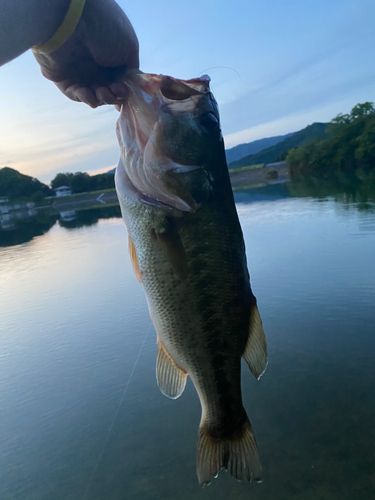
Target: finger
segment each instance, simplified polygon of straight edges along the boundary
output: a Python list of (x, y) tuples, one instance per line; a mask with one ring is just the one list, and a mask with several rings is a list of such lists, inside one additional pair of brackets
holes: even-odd
[(122, 104), (117, 104), (116, 103), (115, 108), (118, 112), (121, 112), (122, 108)]
[(109, 86), (109, 88), (103, 87), (92, 88), (95, 93), (96, 99), (102, 104), (115, 104), (113, 105), (119, 104), (126, 99), (128, 95), (128, 91), (125, 85), (121, 83), (114, 83)]
[[(74, 101), (79, 102), (79, 99), (74, 95), (73, 88), (75, 86), (68, 85), (70, 84), (66, 81), (61, 81), (63, 82), (55, 82), (56, 87), (62, 92), (65, 96)], [(76, 85), (75, 88), (78, 88), (78, 85)]]
[(67, 80), (55, 83), (55, 84), (59, 89), (62, 93), (70, 99), (77, 102), (82, 102), (88, 105), (93, 108), (97, 108), (100, 104), (97, 100), (94, 93), (87, 87), (83, 87), (79, 84), (71, 84), (71, 81)]
[(102, 103), (98, 101), (93, 91), (86, 87), (80, 87), (75, 89), (71, 92), (67, 92), (70, 90), (68, 88), (66, 92), (65, 91), (65, 95), (73, 100), (77, 100), (84, 103), (88, 105), (92, 108), (97, 108)]
[(111, 92), (119, 99), (117, 100), (124, 100), (128, 98), (128, 89), (123, 83), (117, 82), (111, 84), (109, 88), (110, 88)]
[(99, 103), (104, 104), (117, 104), (119, 101), (107, 87), (98, 87), (93, 89), (95, 96)]

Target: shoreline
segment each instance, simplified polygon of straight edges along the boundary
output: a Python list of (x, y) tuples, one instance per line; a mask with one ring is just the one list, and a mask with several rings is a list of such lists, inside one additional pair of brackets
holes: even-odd
[(277, 162), (268, 164), (253, 165), (248, 167), (242, 167), (237, 169), (229, 170), (230, 178), (233, 191), (262, 187), (269, 185), (284, 183), (289, 181), (288, 169), (285, 161), (281, 162)]
[[(29, 216), (37, 211), (49, 209), (58, 212), (101, 207), (115, 205), (119, 203), (115, 189), (107, 190), (74, 194), (69, 196), (53, 197), (47, 198), (39, 205), (32, 203), (25, 203), (17, 204), (9, 203), (7, 207), (8, 211), (2, 211), (3, 216), (22, 210), (29, 212)], [(268, 185), (283, 183), (289, 181), (288, 171), (286, 162), (278, 162), (276, 163), (255, 165), (229, 170), (230, 179), (233, 191), (239, 191), (254, 188), (264, 187)]]

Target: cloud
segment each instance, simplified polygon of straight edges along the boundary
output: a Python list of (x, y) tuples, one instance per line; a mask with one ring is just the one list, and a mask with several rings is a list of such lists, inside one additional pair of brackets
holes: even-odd
[[(41, 106), (40, 102), (25, 107), (23, 101), (8, 106), (3, 101), (1, 108), (0, 135), (1, 139), (0, 158), (0, 167), (11, 164), (16, 169), (26, 174), (38, 177), (45, 181), (50, 181), (56, 172), (63, 171), (75, 171), (102, 167), (116, 162), (118, 148), (115, 133), (115, 122), (117, 118), (117, 112), (111, 107), (102, 108), (93, 111), (86, 106), (71, 103), (62, 97), (64, 106), (59, 108), (53, 98), (50, 106)], [(58, 96), (55, 101), (60, 101)]]
[(351, 99), (347, 99), (327, 104), (319, 108), (314, 108), (305, 112), (300, 112), (261, 124), (236, 132), (224, 136), (226, 150), (239, 144), (250, 142), (263, 138), (295, 132), (315, 122), (328, 122), (340, 112), (349, 112), (352, 107), (357, 103)]
[(117, 167), (117, 163), (113, 165), (104, 167), (85, 171), (90, 175), (97, 175), (99, 174), (106, 173), (111, 170), (112, 170)]
[(327, 59), (305, 67), (303, 71), (297, 71), (279, 82), (274, 87), (269, 85), (262, 89), (250, 92), (237, 102), (221, 107), (222, 126), (225, 134), (233, 134), (242, 130), (283, 119), (287, 121), (292, 116), (312, 115), (319, 121), (323, 120), (319, 115), (320, 110), (330, 105), (339, 112), (343, 110), (337, 109), (337, 104), (344, 101), (351, 102), (351, 106), (363, 101), (374, 100), (375, 94), (375, 70), (371, 66), (360, 72), (355, 71), (343, 78), (340, 71), (332, 60)]

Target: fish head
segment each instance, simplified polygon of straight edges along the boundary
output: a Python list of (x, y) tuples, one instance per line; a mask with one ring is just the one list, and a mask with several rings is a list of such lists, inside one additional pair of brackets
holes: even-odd
[(116, 130), (120, 148), (120, 161), (117, 176), (117, 180), (121, 175), (124, 182), (115, 182), (120, 196), (131, 196), (139, 202), (172, 211), (194, 212), (209, 198), (212, 187), (212, 167), (219, 150), (222, 157), (224, 152), (217, 104), (209, 88), (210, 78), (206, 76), (190, 80), (178, 80), (165, 75), (135, 74), (126, 77), (125, 82), (129, 89), (129, 98), (122, 107)]

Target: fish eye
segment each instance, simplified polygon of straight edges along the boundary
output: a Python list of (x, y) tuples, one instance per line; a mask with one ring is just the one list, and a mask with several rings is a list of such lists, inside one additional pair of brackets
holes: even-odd
[(202, 125), (207, 131), (212, 132), (218, 128), (219, 126), (219, 122), (217, 118), (213, 113), (209, 112), (202, 115), (199, 119), (200, 125)]

